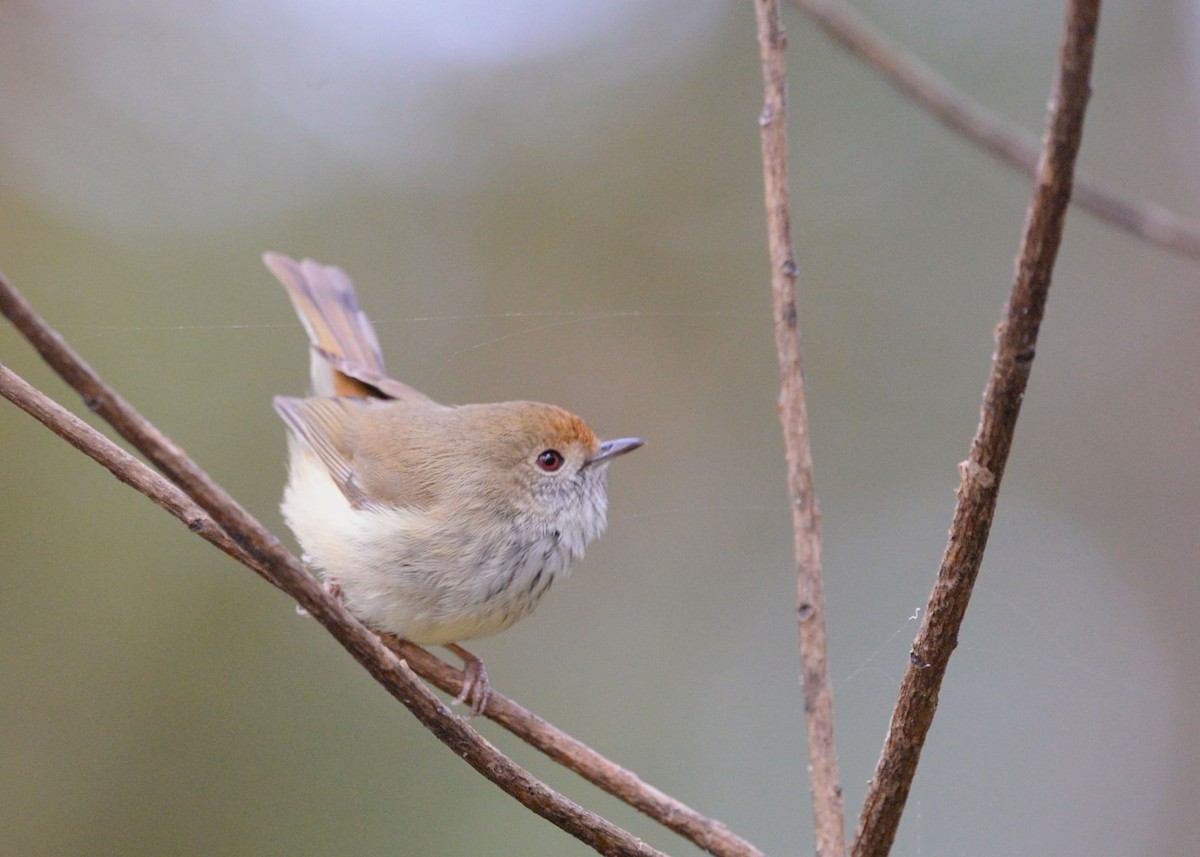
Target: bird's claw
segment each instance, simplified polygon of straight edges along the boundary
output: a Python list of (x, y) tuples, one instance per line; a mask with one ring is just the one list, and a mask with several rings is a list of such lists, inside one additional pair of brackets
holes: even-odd
[(452, 644), (446, 647), (463, 659), (463, 681), (461, 691), (453, 700), (454, 704), (468, 704), (468, 718), (473, 718), (484, 712), (490, 699), (492, 692), (482, 660), (459, 646)]
[[(340, 586), (335, 582), (329, 579), (322, 580), (322, 587), (329, 596), (339, 603), (343, 603), (343, 592)], [(297, 603), (295, 610), (298, 616), (305, 617), (310, 616), (310, 612)], [(307, 569), (308, 565), (307, 556), (301, 559)]]

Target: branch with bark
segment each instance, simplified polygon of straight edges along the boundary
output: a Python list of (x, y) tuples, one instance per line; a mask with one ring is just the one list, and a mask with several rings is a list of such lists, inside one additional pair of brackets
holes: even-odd
[(793, 256), (788, 185), (786, 75), (786, 42), (779, 0), (756, 0), (755, 5), (764, 94), (764, 103), (760, 121), (768, 245), (770, 259), (775, 338), (780, 378), (779, 412), (785, 443), (788, 488), (792, 512), (797, 575), (797, 618), (800, 641), (801, 677), (809, 759), (817, 854), (821, 857), (840, 857), (845, 852), (844, 809), (833, 730), (832, 693), (828, 670), (825, 607), (821, 566), (820, 514), (813, 485), (813, 466), (796, 296), (797, 266)]
[[(1036, 137), (977, 103), (915, 55), (890, 40), (857, 11), (840, 0), (790, 0), (795, 7), (815, 21), (832, 40), (873, 69), (898, 92), (913, 100), (942, 124), (997, 159), (1032, 179), (1036, 178), (1041, 147)], [(1200, 258), (1200, 224), (1160, 205), (1126, 196), (1085, 175), (1077, 175), (1072, 202), (1095, 217), (1156, 246), (1195, 258)]]
[(944, 556), (901, 684), (884, 747), (866, 796), (852, 850), (853, 857), (880, 857), (890, 850), (936, 708), (940, 688), (981, 564), (1017, 422), (1036, 351), (1037, 339), (1071, 195), (1074, 165), (1080, 147), (1099, 17), (1100, 0), (1070, 0), (1066, 24), (1032, 200), (1029, 207), (1010, 297), (996, 336), (996, 347), (983, 399), (980, 420), (967, 461), (961, 464), (957, 503)]

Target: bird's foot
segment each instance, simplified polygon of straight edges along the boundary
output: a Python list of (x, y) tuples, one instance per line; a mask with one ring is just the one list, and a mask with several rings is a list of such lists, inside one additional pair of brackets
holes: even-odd
[[(343, 603), (343, 592), (340, 586), (333, 580), (327, 578), (322, 581), (322, 587), (329, 596), (339, 603)], [(295, 609), (298, 616), (307, 617), (311, 614), (304, 607), (297, 605)], [(312, 568), (307, 557), (302, 557), (302, 562), (308, 571), (312, 572)]]
[(461, 690), (457, 697), (453, 700), (454, 704), (466, 703), (468, 707), (468, 717), (472, 718), (484, 712), (492, 692), (482, 660), (457, 644), (450, 644), (445, 647), (463, 660), (463, 682)]

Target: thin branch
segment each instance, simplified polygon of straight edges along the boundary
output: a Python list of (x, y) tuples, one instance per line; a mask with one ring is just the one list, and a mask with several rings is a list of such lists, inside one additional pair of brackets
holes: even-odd
[[(890, 40), (850, 6), (837, 0), (790, 0), (794, 6), (812, 18), (834, 41), (873, 68), (897, 90), (912, 99), (948, 128), (966, 138), (1001, 161), (1033, 178), (1037, 173), (1040, 146), (1036, 137), (984, 108), (912, 54)], [(1200, 222), (1184, 217), (1159, 205), (1130, 198), (1080, 174), (1076, 176), (1073, 202), (1093, 215), (1154, 245), (1200, 259)]]
[(788, 487), (792, 506), (797, 576), (797, 613), (817, 855), (821, 857), (840, 857), (845, 853), (844, 808), (834, 741), (832, 695), (828, 671), (824, 597), (821, 570), (820, 514), (815, 495), (796, 299), (797, 266), (792, 253), (787, 157), (786, 68), (786, 39), (778, 0), (756, 0), (755, 5), (765, 101), (760, 121), (767, 226), (776, 338), (780, 377), (779, 411), (785, 443)]
[[(235, 559), (248, 564), (249, 555), (218, 526), (207, 513), (170, 482), (119, 447), (106, 437), (30, 385), (6, 367), (0, 363), (0, 394), (79, 450), (106, 468), (119, 480), (145, 496), (182, 522), (191, 530)], [(274, 583), (257, 562), (252, 568), (270, 582)]]
[[(214, 504), (224, 504), (228, 509), (228, 515), (244, 522), (258, 523), (228, 495), (171, 440), (137, 412), (124, 398), (102, 381), (98, 375), (66, 341), (39, 316), (19, 292), (0, 273), (0, 311), (31, 344), (47, 364), (83, 398), (86, 407), (109, 423), (117, 432), (151, 461), (156, 468), (176, 484), (186, 488), (188, 493), (201, 507), (208, 509)], [(278, 547), (278, 542), (259, 525), (264, 547)]]
[(1016, 423), (1028, 381), (1072, 187), (1072, 174), (1081, 139), (1099, 16), (1099, 0), (1070, 0), (1047, 128), (1013, 285), (1004, 317), (997, 331), (997, 344), (969, 459), (961, 464), (958, 499), (947, 546), (922, 625), (915, 640), (882, 753), (866, 797), (852, 851), (854, 857), (881, 857), (889, 852), (936, 707), (939, 691), (981, 564)]
[[(723, 857), (762, 857), (762, 851), (732, 833), (722, 823), (706, 817), (674, 798), (645, 783), (635, 774), (609, 760), (577, 739), (562, 731), (523, 707), (493, 690), (484, 714), (558, 763), (579, 774), (592, 783), (684, 837), (711, 854)], [(390, 635), (382, 635), (385, 645), (407, 660), (417, 673), (448, 694), (457, 695), (461, 689), (463, 673), (418, 646)]]
[[(718, 857), (761, 857), (761, 851), (732, 833), (720, 822), (707, 817), (645, 783), (635, 775), (495, 691), (485, 714), (568, 768)], [(0, 365), (0, 393), (110, 471), (176, 517), (192, 530), (285, 591), (291, 592), (274, 577), (271, 564), (238, 544), (180, 489)], [(40, 350), (49, 363), (90, 392), (92, 399), (116, 404), (119, 421), (138, 445), (145, 438), (160, 438), (163, 449), (174, 447), (101, 380), (0, 275), (0, 309)], [(417, 646), (384, 636), (383, 642), (399, 654), (420, 676), (453, 695), (459, 692), (464, 674)]]

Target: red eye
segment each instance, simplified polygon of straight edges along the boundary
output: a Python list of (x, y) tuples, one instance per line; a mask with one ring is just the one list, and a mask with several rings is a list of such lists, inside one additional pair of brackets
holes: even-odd
[(564, 458), (562, 454), (556, 450), (552, 449), (546, 449), (537, 456), (536, 461), (539, 468), (546, 472), (551, 473), (558, 471), (564, 463)]

